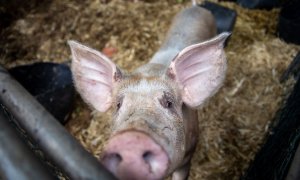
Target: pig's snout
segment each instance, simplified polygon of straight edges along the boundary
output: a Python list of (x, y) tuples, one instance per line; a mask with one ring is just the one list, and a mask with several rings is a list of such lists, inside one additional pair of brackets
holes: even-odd
[(109, 169), (114, 175), (120, 179), (132, 179), (130, 180), (139, 179), (148, 179), (146, 180), (162, 179), (165, 175), (168, 168), (169, 159), (166, 153), (162, 147), (158, 144), (150, 137), (142, 132), (134, 131), (128, 131), (117, 135), (111, 138), (106, 146), (101, 160), (105, 167)]

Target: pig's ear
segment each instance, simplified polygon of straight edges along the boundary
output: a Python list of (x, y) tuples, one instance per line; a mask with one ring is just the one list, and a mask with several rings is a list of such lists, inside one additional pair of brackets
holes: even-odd
[(223, 33), (212, 39), (198, 44), (192, 45), (182, 50), (175, 58), (171, 63), (168, 72), (168, 76), (176, 80), (179, 85), (181, 89), (182, 98), (184, 103), (193, 108), (197, 108), (208, 98), (215, 94), (221, 85), (224, 79), (226, 71), (226, 59), (225, 54), (223, 48), (224, 42), (231, 33)]
[(97, 110), (101, 112), (105, 112), (110, 108), (112, 101), (112, 89), (115, 83), (120, 80), (122, 76), (121, 72), (112, 61), (100, 52), (85, 46), (74, 41), (68, 41), (72, 54), (72, 69), (73, 79), (78, 92), (79, 92), (84, 101), (93, 106)]

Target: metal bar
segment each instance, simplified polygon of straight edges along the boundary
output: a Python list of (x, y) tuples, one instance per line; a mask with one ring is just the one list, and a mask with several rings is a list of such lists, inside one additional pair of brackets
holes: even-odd
[(9, 123), (7, 117), (6, 118), (3, 111), (0, 106), (0, 158), (0, 172), (4, 179), (8, 179), (15, 180), (13, 179), (24, 180), (40, 179), (47, 180), (54, 179), (54, 177), (47, 171), (45, 167), (37, 158), (25, 143), (21, 139), (16, 133)]
[(111, 179), (115, 179), (98, 161), (98, 160), (89, 153), (67, 132), (63, 126), (59, 124), (57, 120), (42, 107), (19, 83), (10, 76), (4, 68), (0, 66), (0, 100), (10, 111), (16, 119), (18, 124), (27, 131), (27, 132), (35, 141), (44, 152), (52, 159), (54, 163), (73, 179), (101, 179), (106, 180)]
[(293, 160), (291, 164), (290, 168), (287, 175), (285, 179), (288, 180), (299, 180), (300, 178), (300, 145), (298, 145), (295, 155), (294, 154)]
[[(300, 176), (300, 167), (299, 156), (299, 152), (300, 132), (300, 79), (298, 79), (294, 85), (293, 89), (289, 95), (287, 99), (282, 106), (278, 111), (276, 116), (272, 123), (272, 129), (269, 131), (273, 134), (269, 134), (265, 142), (258, 153), (243, 177), (242, 176), (241, 180), (258, 179), (269, 179), (284, 180), (282, 179), (291, 180), (299, 180)], [(291, 177), (292, 174), (295, 178)], [(288, 179), (288, 174), (290, 175)]]

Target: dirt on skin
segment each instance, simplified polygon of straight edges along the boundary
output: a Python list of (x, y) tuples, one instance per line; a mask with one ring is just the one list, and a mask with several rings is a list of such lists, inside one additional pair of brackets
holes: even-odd
[[(224, 85), (217, 94), (199, 110), (200, 138), (192, 163), (190, 179), (212, 180), (217, 179), (239, 179), (253, 158), (262, 143), (272, 119), (283, 100), (287, 90), (287, 86), (279, 83), (279, 79), (283, 72), (296, 54), (300, 50), (299, 46), (285, 43), (276, 37), (276, 27), (279, 10), (253, 10), (245, 9), (232, 2), (221, 2), (213, 1), (237, 11), (237, 20), (228, 45), (226, 49), (228, 60), (228, 71)], [(116, 63), (122, 68), (129, 71), (148, 61), (157, 49), (162, 41), (174, 15), (186, 6), (190, 6), (190, 1), (170, 0), (166, 1), (150, 0), (145, 1), (137, 0), (126, 1), (116, 0), (88, 0), (84, 1), (76, 0), (53, 0), (47, 8), (33, 9), (20, 19), (16, 20), (7, 28), (1, 32), (0, 42), (1, 48), (0, 53), (1, 63), (8, 68), (23, 64), (43, 61), (52, 62), (70, 62), (70, 51), (67, 45), (67, 40), (76, 40), (84, 44), (104, 52)], [(76, 137), (85, 148), (98, 158), (104, 143), (108, 138), (110, 129), (109, 125), (110, 121), (109, 113), (105, 114), (92, 113), (90, 109), (84, 104), (78, 96), (70, 121), (66, 126), (70, 133)]]

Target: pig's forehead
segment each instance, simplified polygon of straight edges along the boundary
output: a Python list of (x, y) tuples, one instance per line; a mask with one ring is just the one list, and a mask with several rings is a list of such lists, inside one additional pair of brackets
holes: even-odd
[(172, 91), (172, 90), (171, 86), (167, 83), (163, 81), (157, 80), (140, 79), (139, 81), (128, 83), (125, 87), (124, 85), (122, 89), (121, 87), (121, 92), (119, 92), (123, 94), (130, 93), (147, 93), (149, 94), (153, 92), (157, 92), (161, 91), (163, 94), (163, 91)]

